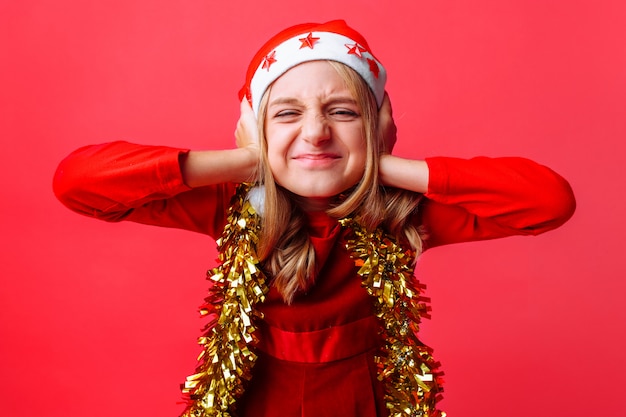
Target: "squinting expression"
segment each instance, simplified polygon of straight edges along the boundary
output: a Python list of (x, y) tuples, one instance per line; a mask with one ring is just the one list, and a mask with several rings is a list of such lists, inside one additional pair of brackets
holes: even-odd
[(275, 81), (270, 91), (265, 126), (269, 165), (277, 183), (293, 193), (305, 198), (309, 209), (324, 208), (330, 198), (358, 183), (364, 172), (367, 153), (361, 114), (355, 99), (338, 73), (328, 62), (314, 61), (301, 64), (291, 69)]

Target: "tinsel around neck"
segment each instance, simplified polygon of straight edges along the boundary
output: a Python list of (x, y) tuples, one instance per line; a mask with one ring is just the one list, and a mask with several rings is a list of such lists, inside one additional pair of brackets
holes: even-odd
[[(255, 323), (264, 318), (257, 305), (263, 302), (269, 289), (267, 279), (260, 269), (256, 250), (260, 229), (260, 218), (257, 212), (258, 202), (251, 204), (248, 195), (251, 187), (243, 183), (232, 200), (228, 220), (218, 244), (220, 265), (209, 273), (208, 278), (214, 283), (200, 313), (210, 318), (199, 341), (203, 348), (198, 358), (199, 363), (194, 374), (188, 377), (182, 388), (188, 404), (182, 417), (225, 417), (233, 415), (237, 401), (252, 377), (252, 371), (256, 358), (254, 347), (258, 339)], [(354, 261), (365, 288), (372, 297), (376, 313), (381, 323), (382, 349), (375, 359), (378, 367), (378, 377), (385, 386), (385, 401), (391, 417), (442, 417), (446, 415), (435, 408), (442, 389), (440, 385), (440, 373), (428, 347), (417, 338), (421, 317), (428, 317), (427, 300), (420, 295), (423, 289), (413, 275), (415, 253), (397, 244), (393, 238), (379, 229), (368, 231), (355, 218), (345, 218), (339, 221), (346, 230), (346, 247)]]

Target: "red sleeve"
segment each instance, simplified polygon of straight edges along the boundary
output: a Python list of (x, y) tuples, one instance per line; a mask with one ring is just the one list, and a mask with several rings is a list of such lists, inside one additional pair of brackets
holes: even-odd
[(152, 225), (190, 230), (219, 237), (226, 217), (228, 204), (234, 189), (233, 183), (192, 189), (184, 184), (179, 163), (180, 156), (188, 150), (159, 146), (149, 146), (133, 144), (126, 142), (113, 142), (80, 148), (64, 159), (58, 167), (53, 180), (53, 189), (58, 199), (70, 209), (81, 214), (111, 222), (126, 220)]
[(553, 229), (563, 224), (572, 216), (575, 209), (574, 195), (567, 181), (550, 169), (527, 159), (514, 157), (498, 158), (479, 157), (471, 159), (436, 157), (426, 159), (429, 169), (429, 185), (421, 215), (421, 222), (426, 232), (426, 248), (445, 244), (497, 238), (515, 235), (536, 235)]

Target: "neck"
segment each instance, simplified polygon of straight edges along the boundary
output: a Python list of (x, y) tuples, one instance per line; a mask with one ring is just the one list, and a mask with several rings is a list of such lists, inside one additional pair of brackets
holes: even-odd
[(337, 196), (329, 197), (305, 197), (298, 195), (286, 190), (290, 197), (298, 207), (302, 210), (306, 212), (313, 212), (326, 211), (332, 208), (335, 204), (337, 200)]

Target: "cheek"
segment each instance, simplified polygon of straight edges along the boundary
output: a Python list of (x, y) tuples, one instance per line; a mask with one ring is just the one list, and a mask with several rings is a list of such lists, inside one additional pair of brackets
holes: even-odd
[(352, 159), (359, 164), (364, 168), (367, 161), (368, 156), (367, 145), (365, 138), (359, 137), (353, 140), (350, 145), (350, 151)]
[(281, 178), (285, 176), (286, 165), (283, 153), (281, 149), (277, 147), (275, 143), (268, 141), (267, 146), (267, 168), (272, 175), (274, 181), (281, 185), (283, 185)]
[(274, 127), (268, 127), (265, 131), (265, 138), (267, 149), (268, 155), (280, 155), (285, 153), (289, 145), (289, 140), (290, 136), (289, 131), (280, 128)]
[(269, 153), (268, 154), (267, 160), (269, 168), (275, 178), (280, 175), (280, 173), (282, 170), (282, 166), (280, 158), (278, 158), (275, 154)]
[(368, 160), (367, 144), (363, 141), (359, 142), (359, 147), (353, 149), (351, 156), (351, 161), (352, 167), (351, 172), (353, 177), (358, 177), (358, 181), (362, 178), (365, 173)]
[(275, 165), (277, 163), (284, 157), (286, 150), (284, 146), (282, 145), (280, 141), (267, 139), (267, 159), (270, 167)]
[(365, 159), (358, 161), (358, 163), (353, 169), (351, 173), (351, 176), (354, 183), (358, 183), (363, 177), (365, 175), (365, 171), (366, 161)]

